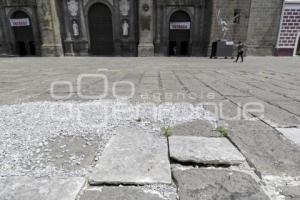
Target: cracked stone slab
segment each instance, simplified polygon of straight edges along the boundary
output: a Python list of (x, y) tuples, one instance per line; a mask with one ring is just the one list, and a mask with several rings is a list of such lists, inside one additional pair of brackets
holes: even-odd
[(64, 200), (74, 200), (77, 196), (80, 191), (83, 187), (85, 183), (85, 178), (70, 177), (72, 178), (60, 178), (56, 177), (52, 178), (42, 178), (20, 177), (10, 177), (8, 178), (4, 178), (0, 179), (0, 199), (3, 200)]
[(133, 128), (122, 127), (117, 129), (114, 137), (109, 142), (105, 148), (103, 153), (93, 171), (89, 177), (89, 183), (93, 185), (106, 184), (149, 184), (160, 183), (171, 184), (171, 176), (170, 163), (168, 157), (168, 151), (167, 142), (165, 138), (148, 133), (144, 130)]
[(259, 184), (249, 175), (241, 172), (222, 169), (200, 169), (180, 170), (174, 169), (173, 173), (175, 180), (178, 184), (179, 190), (178, 188), (179, 196), (180, 200), (213, 200), (211, 199), (218, 200), (230, 199), (243, 200), (269, 200), (268, 196), (264, 193)]
[(277, 130), (281, 133), (287, 138), (296, 144), (300, 146), (300, 129), (292, 128), (278, 128)]
[(211, 138), (191, 136), (173, 136), (169, 138), (170, 157), (178, 161), (185, 162), (192, 162), (200, 164), (230, 164), (234, 165), (244, 163), (245, 159), (239, 151), (225, 138)]
[(161, 198), (159, 194), (148, 192), (141, 189), (137, 187), (102, 187), (98, 189), (89, 189), (85, 191), (84, 192), (80, 197), (79, 200), (96, 200), (94, 199), (101, 200), (136, 200), (163, 200), (165, 199)]

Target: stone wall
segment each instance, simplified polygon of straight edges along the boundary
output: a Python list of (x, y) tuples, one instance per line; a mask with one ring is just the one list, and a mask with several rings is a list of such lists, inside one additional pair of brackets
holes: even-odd
[(276, 50), (276, 55), (279, 56), (292, 56), (294, 53), (295, 46), (300, 33), (300, 4), (286, 4), (283, 13), (281, 21), (281, 26), (279, 34), (278, 39)]
[[(147, 34), (154, 38), (144, 43), (154, 45), (156, 55), (168, 55), (169, 35), (169, 22), (170, 14), (176, 10), (181, 10), (185, 11), (190, 15), (193, 27), (191, 34), (191, 56), (205, 56), (210, 54), (210, 48), (213, 41), (221, 39), (233, 40), (235, 42), (241, 41), (245, 42), (248, 48), (248, 54), (253, 55), (273, 55), (276, 44), (278, 33), (283, 0), (181, 0), (153, 0), (153, 8), (151, 22), (151, 33)], [(75, 17), (71, 17), (67, 5), (67, 0), (0, 0), (0, 25), (5, 28), (0, 31), (0, 54), (15, 55), (14, 45), (15, 46), (14, 37), (8, 22), (9, 14), (18, 9), (26, 9), (32, 18), (33, 22), (34, 33), (36, 40), (38, 55), (47, 56), (76, 55), (88, 55), (89, 43), (89, 35), (87, 14), (88, 5), (96, 3), (104, 3), (110, 6), (113, 17), (113, 31), (115, 55), (120, 56), (136, 56), (139, 42), (143, 40), (141, 28), (139, 18), (142, 12), (143, 7), (139, 7), (138, 0), (75, 0), (79, 5), (79, 14)], [(290, 45), (295, 41), (295, 37), (297, 26), (297, 22), (286, 22), (293, 23), (295, 29), (288, 33), (284, 32), (286, 28), (282, 28), (281, 42), (286, 41)], [(220, 15), (229, 25), (229, 30), (227, 35), (224, 39), (217, 17), (219, 9)], [(76, 37), (72, 37), (72, 20), (77, 20), (79, 26), (80, 36)], [(122, 30), (122, 23), (128, 22), (129, 28), (129, 34), (124, 36)], [(240, 14), (239, 21), (234, 23), (234, 15), (237, 11)], [(287, 44), (280, 44), (283, 48)]]
[[(241, 41), (245, 41), (247, 37), (248, 23), (249, 19), (249, 15), (250, 1), (248, 0), (227, 0), (226, 3), (222, 0), (214, 0), (212, 6), (212, 10), (213, 10), (212, 14), (211, 35), (211, 41), (219, 40), (224, 39), (231, 40), (236, 42)], [(218, 13), (220, 10), (220, 17), (224, 19), (228, 24), (229, 26), (229, 30), (226, 38), (223, 38), (223, 34), (221, 28), (221, 27), (218, 23)], [(236, 9), (240, 12), (239, 22), (234, 23), (234, 15)]]
[[(250, 0), (227, 0), (225, 4), (223, 0), (213, 0), (211, 4), (211, 30), (209, 38), (210, 38), (209, 44), (208, 55), (210, 55), (211, 48), (212, 42), (223, 39), (233, 41), (236, 43), (240, 41), (245, 42), (247, 39), (248, 24), (249, 20)], [(229, 29), (227, 34), (224, 39), (222, 29), (218, 22), (218, 13), (220, 12), (219, 16), (228, 24)], [(235, 17), (235, 12), (238, 11), (239, 17)], [(234, 20), (237, 18), (238, 22)]]
[(252, 0), (251, 3), (249, 23), (247, 36), (247, 40), (248, 54), (261, 56), (266, 55), (274, 55), (274, 52), (276, 44), (279, 28), (281, 13), (283, 4), (283, 0)]

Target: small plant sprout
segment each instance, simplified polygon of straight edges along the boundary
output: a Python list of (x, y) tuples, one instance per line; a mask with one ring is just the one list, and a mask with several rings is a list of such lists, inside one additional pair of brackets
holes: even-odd
[(223, 137), (228, 137), (228, 129), (224, 127), (219, 127), (215, 130), (218, 132), (219, 132), (220, 136)]
[(166, 127), (163, 127), (162, 130), (165, 137), (170, 137), (172, 134), (170, 126)]

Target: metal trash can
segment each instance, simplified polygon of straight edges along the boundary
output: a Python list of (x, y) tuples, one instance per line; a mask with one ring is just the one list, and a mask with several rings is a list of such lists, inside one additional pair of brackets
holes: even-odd
[(212, 47), (211, 55), (210, 58), (214, 58), (223, 57), (226, 59), (229, 57), (233, 59), (234, 58), (233, 56), (234, 46), (234, 42), (230, 41), (219, 41), (221, 40), (213, 42)]

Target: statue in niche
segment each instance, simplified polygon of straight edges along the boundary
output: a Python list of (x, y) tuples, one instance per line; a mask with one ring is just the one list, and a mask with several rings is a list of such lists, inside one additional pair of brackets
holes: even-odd
[(78, 37), (80, 35), (79, 32), (79, 26), (76, 20), (73, 20), (72, 23), (73, 36), (76, 37)]
[(72, 17), (76, 17), (78, 14), (79, 7), (78, 2), (77, 0), (67, 0), (68, 9), (70, 13), (70, 14)]
[(129, 25), (127, 20), (123, 20), (122, 27), (123, 32), (123, 36), (128, 36), (129, 34)]
[(128, 0), (119, 0), (119, 5), (120, 11), (122, 16), (128, 16), (129, 10), (130, 10), (130, 6)]

